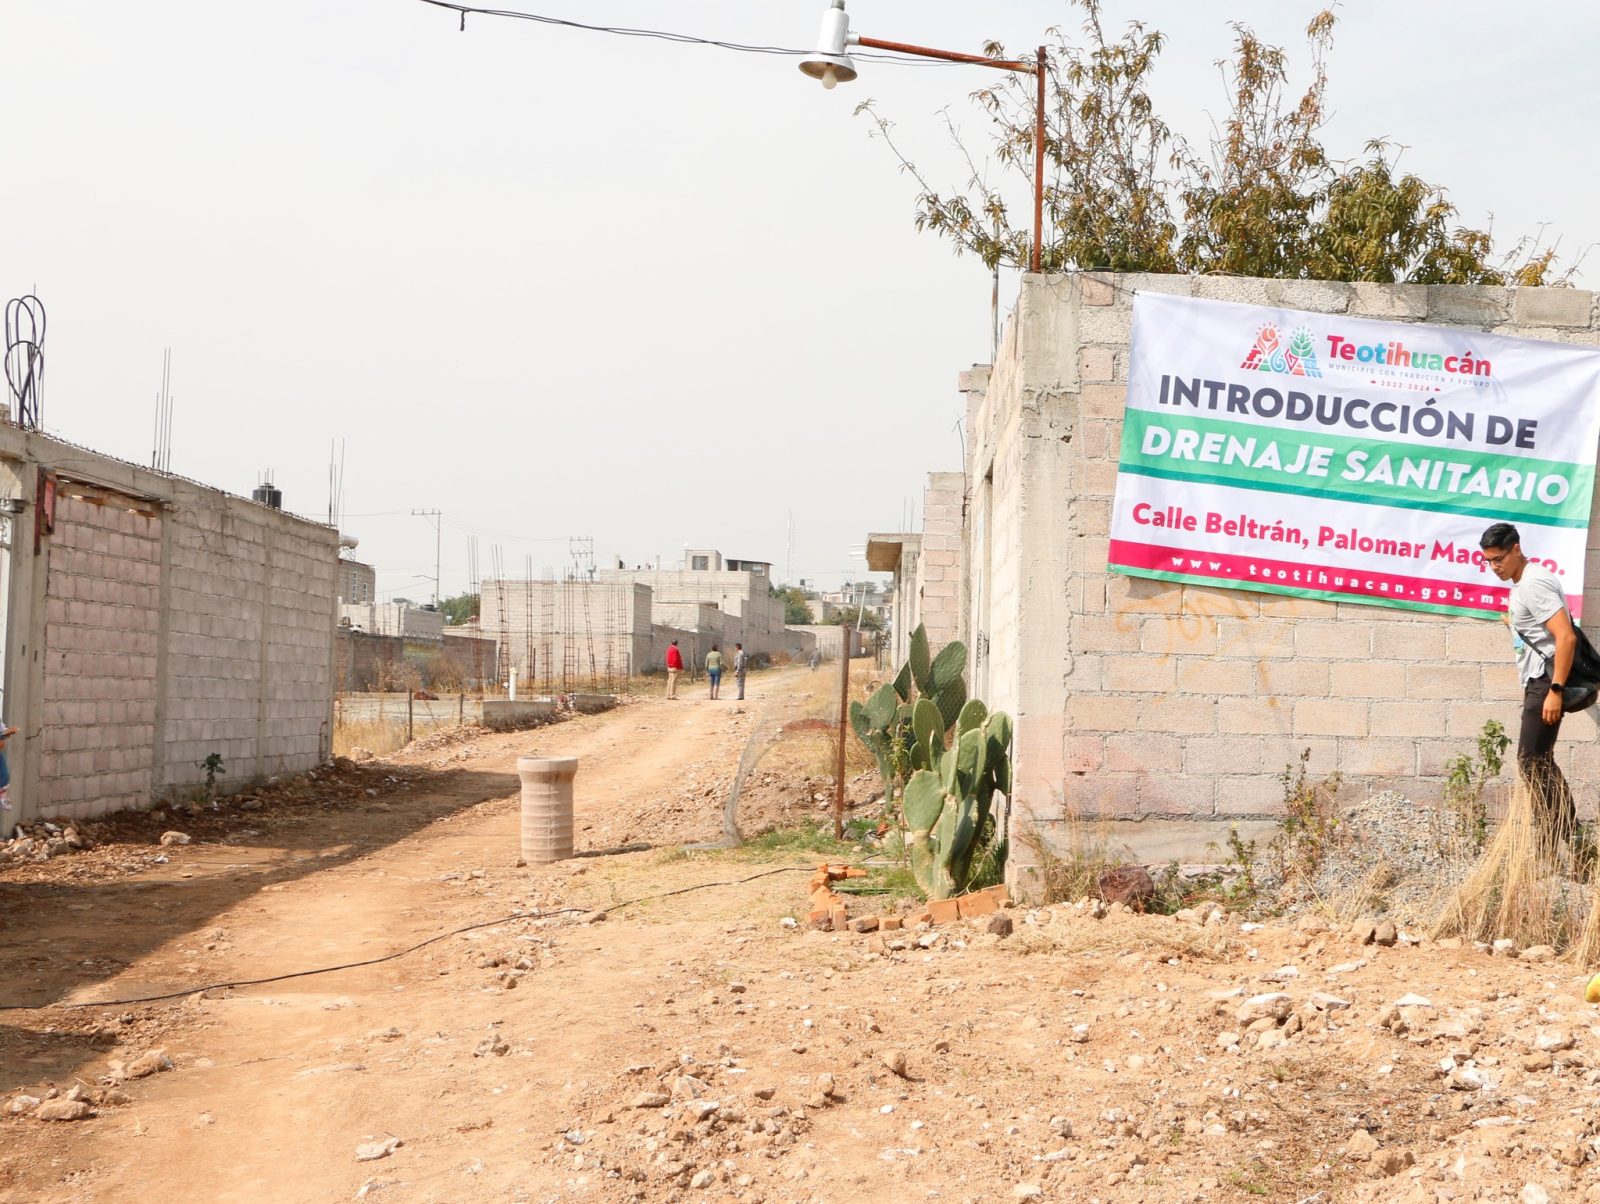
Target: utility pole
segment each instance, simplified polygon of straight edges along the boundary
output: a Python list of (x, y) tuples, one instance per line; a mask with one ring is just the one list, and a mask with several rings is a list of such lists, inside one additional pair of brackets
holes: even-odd
[(434, 584), (435, 588), (433, 602), (435, 609), (439, 609), (441, 601), (440, 576), (440, 553), (442, 542), (442, 512), (437, 509), (415, 509), (410, 512), (414, 516), (421, 516), (429, 519), (435, 527), (436, 535), (436, 567), (434, 577)]

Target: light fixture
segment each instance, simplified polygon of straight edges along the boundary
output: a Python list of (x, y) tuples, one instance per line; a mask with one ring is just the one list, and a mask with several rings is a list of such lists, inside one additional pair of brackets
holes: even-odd
[(1042, 269), (1042, 228), (1046, 138), (1045, 134), (1048, 58), (1046, 46), (1039, 46), (1035, 61), (1007, 60), (944, 50), (856, 35), (850, 32), (843, 0), (832, 0), (831, 7), (825, 12), (818, 40), (818, 50), (799, 61), (800, 70), (807, 76), (821, 81), (825, 89), (832, 89), (840, 82), (852, 82), (858, 75), (854, 62), (846, 53), (847, 46), (854, 45), (895, 55), (920, 57), (975, 65), (1034, 76), (1036, 83), (1036, 97), (1033, 134), (1033, 238), (1030, 253), (1030, 271), (1038, 274)]
[(858, 71), (845, 50), (849, 39), (848, 17), (844, 9), (844, 0), (833, 0), (832, 6), (825, 12), (818, 38), (817, 51), (799, 61), (800, 70), (809, 77), (820, 81), (826, 89), (832, 89), (840, 82), (849, 82), (857, 79)]

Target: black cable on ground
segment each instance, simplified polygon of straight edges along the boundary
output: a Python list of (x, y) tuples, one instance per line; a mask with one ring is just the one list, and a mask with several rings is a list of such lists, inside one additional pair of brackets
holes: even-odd
[(427, 938), (410, 946), (374, 958), (254, 979), (226, 981), (193, 986), (167, 993), (111, 1000), (96, 1000), (54, 1005), (0, 1004), (0, 1011), (35, 1011), (57, 1006), (68, 1009), (124, 1006), (183, 998), (202, 991), (261, 985), (375, 965), (401, 958), (437, 942), (468, 932), (521, 919), (539, 919), (566, 914), (607, 913), (648, 901), (672, 897), (704, 889), (736, 885), (787, 872), (809, 872), (810, 866), (784, 866), (735, 880), (697, 884), (674, 890), (640, 897), (602, 908), (567, 907), (543, 912), (520, 912), (468, 925)]

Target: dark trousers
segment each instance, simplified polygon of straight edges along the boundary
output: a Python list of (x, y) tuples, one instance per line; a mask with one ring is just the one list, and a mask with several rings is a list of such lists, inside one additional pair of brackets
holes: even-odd
[(1554, 750), (1561, 724), (1545, 724), (1541, 712), (1551, 684), (1548, 675), (1542, 675), (1526, 685), (1517, 751), (1519, 769), (1531, 792), (1538, 826), (1553, 842), (1570, 841), (1576, 831), (1577, 819), (1572, 795), (1564, 776), (1555, 761)]

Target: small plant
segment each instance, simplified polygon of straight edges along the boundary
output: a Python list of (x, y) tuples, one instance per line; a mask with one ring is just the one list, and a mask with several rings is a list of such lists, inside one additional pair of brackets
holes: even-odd
[(1229, 855), (1226, 863), (1238, 871), (1225, 893), (1227, 903), (1233, 908), (1244, 908), (1255, 902), (1259, 892), (1259, 886), (1254, 873), (1258, 842), (1253, 838), (1247, 842), (1240, 836), (1237, 827), (1230, 826), (1227, 842)]
[(216, 789), (216, 780), (218, 776), (225, 774), (224, 761), (220, 753), (214, 752), (195, 764), (205, 771), (205, 779), (203, 787), (203, 801), (210, 801), (215, 797)]
[(1279, 777), (1284, 793), (1284, 813), (1280, 821), (1280, 829), (1268, 845), (1276, 860), (1280, 879), (1286, 883), (1299, 878), (1309, 878), (1315, 874), (1327, 852), (1337, 840), (1339, 822), (1334, 814), (1333, 802), (1340, 784), (1340, 775), (1336, 772), (1320, 783), (1310, 780), (1307, 770), (1311, 750), (1307, 748), (1301, 752), (1298, 765), (1290, 763)]
[(1487, 784), (1501, 772), (1510, 740), (1501, 721), (1487, 720), (1477, 739), (1477, 755), (1462, 754), (1446, 762), (1445, 806), (1455, 817), (1458, 830), (1465, 838), (1472, 853), (1482, 852), (1488, 838), (1488, 807), (1484, 795)]

